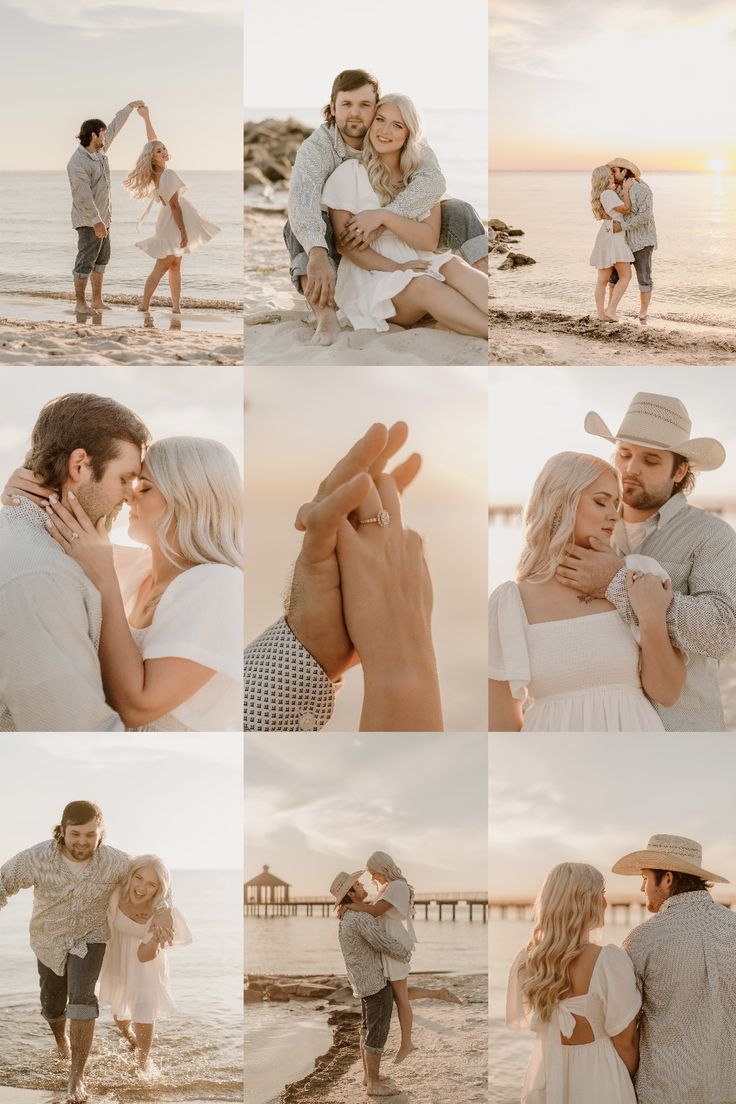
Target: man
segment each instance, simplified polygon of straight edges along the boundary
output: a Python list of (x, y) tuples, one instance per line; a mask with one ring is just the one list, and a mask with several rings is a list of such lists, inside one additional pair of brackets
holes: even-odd
[(647, 910), (656, 915), (629, 933), (623, 944), (632, 961), (643, 1000), (640, 1027), (640, 1059), (636, 1081), (638, 1104), (731, 1104), (736, 1098), (736, 914), (713, 900), (708, 891), (711, 882), (726, 883), (727, 879), (703, 869), (701, 845), (681, 836), (658, 834), (651, 837), (646, 849), (623, 856), (613, 867), (614, 874), (641, 875)]
[[(626, 232), (626, 240), (634, 255), (634, 264), (640, 292), (639, 321), (645, 325), (653, 290), (652, 271), (652, 255), (657, 246), (657, 237), (653, 211), (653, 195), (649, 186), (640, 179), (640, 170), (635, 164), (624, 158), (618, 158), (608, 163), (608, 167), (612, 169), (616, 186), (619, 190), (626, 178), (633, 177), (634, 182), (630, 189), (631, 213), (613, 222), (613, 232)], [(614, 267), (609, 282), (609, 294), (618, 280), (618, 275)]]
[[(0, 512), (0, 731), (115, 731), (124, 729), (120, 718), (105, 702), (97, 654), (101, 627), (101, 596), (76, 562), (66, 555), (49, 534), (50, 520), (40, 498), (19, 497), (16, 505), (5, 505)], [(104, 516), (108, 529), (129, 494), (151, 435), (137, 415), (112, 399), (91, 394), (67, 394), (45, 404), (34, 427), (25, 465), (65, 502), (75, 496), (95, 524)]]
[(72, 194), (72, 224), (78, 235), (78, 250), (73, 272), (77, 314), (86, 316), (91, 312), (86, 299), (87, 280), (91, 277), (92, 297), (91, 311), (98, 312), (108, 308), (103, 299), (103, 282), (105, 270), (110, 258), (110, 231), (112, 208), (110, 170), (106, 152), (134, 109), (143, 105), (143, 101), (137, 100), (130, 103), (116, 114), (109, 127), (100, 119), (90, 119), (82, 122), (78, 137), (80, 144), (68, 162), (67, 168)]
[(623, 556), (635, 552), (657, 559), (672, 578), (673, 598), (666, 615), (671, 640), (687, 657), (686, 682), (677, 703), (668, 708), (653, 702), (667, 731), (723, 731), (725, 725), (718, 681), (718, 662), (736, 648), (736, 534), (726, 522), (688, 504), (685, 496), (694, 486), (696, 470), (707, 471), (718, 469), (726, 459), (724, 447), (713, 438), (691, 438), (691, 418), (679, 398), (640, 392), (633, 399), (617, 433), (613, 434), (599, 415), (591, 411), (585, 418), (586, 431), (616, 444), (615, 465), (622, 479), (622, 518), (615, 528), (611, 548), (592, 538), (590, 550), (575, 546), (562, 560), (556, 574), (559, 580), (581, 594), (608, 598), (628, 625), (637, 624), (627, 593)]
[[(380, 1066), (382, 1055), (389, 1032), (393, 1005), (392, 988), (384, 973), (381, 951), (403, 962), (410, 962), (411, 952), (396, 940), (386, 934), (381, 923), (368, 914), (349, 910), (344, 912), (339, 925), (339, 940), (349, 982), (355, 996), (361, 999), (362, 1019), (360, 1047), (368, 1096), (394, 1096), (398, 1090), (380, 1077)], [(330, 892), (338, 906), (365, 900), (367, 892), (360, 880), (363, 871), (351, 873), (340, 872), (331, 883)]]
[[(88, 1099), (83, 1077), (93, 1038), (95, 1021), (100, 1011), (94, 991), (110, 934), (107, 919), (109, 899), (116, 886), (126, 878), (131, 857), (104, 844), (103, 816), (99, 806), (87, 801), (73, 801), (66, 806), (51, 838), (15, 855), (0, 868), (0, 909), (7, 904), (8, 898), (24, 888), (34, 887), (34, 905), (30, 925), (31, 947), (37, 959), (42, 1014), (52, 1030), (60, 1057), (72, 1058), (67, 1101), (78, 1104)], [(161, 913), (152, 929), (161, 944), (172, 942), (171, 900), (157, 906)], [(67, 1018), (70, 1025), (70, 1048), (66, 1036)]]
[[(372, 124), (380, 94), (379, 82), (362, 68), (340, 72), (333, 82), (329, 102), (323, 110), (325, 122), (302, 143), (296, 157), (289, 190), (288, 220), (283, 234), (291, 258), (291, 278), (297, 290), (304, 294), (317, 319), (317, 329), (312, 343), (330, 345), (339, 331), (333, 299), (339, 255), (333, 236), (329, 215), (321, 210), (321, 196), (326, 179), (347, 158), (360, 159), (365, 136)], [(442, 202), (442, 222), (439, 249), (458, 251), (469, 264), (487, 271), (487, 232), (471, 205), (461, 201), (448, 198)], [(410, 219), (423, 216), (444, 196), (446, 185), (434, 152), (425, 145), (420, 164), (406, 188), (386, 208)], [(382, 228), (369, 233), (361, 228), (360, 215), (348, 222), (346, 244), (365, 248), (381, 234)]]

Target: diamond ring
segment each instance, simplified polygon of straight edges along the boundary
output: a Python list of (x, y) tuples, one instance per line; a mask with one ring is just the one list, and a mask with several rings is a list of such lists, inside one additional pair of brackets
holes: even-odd
[(380, 527), (388, 526), (390, 521), (390, 514), (385, 509), (381, 509), (375, 516), (370, 518), (361, 520), (360, 525), (375, 523)]

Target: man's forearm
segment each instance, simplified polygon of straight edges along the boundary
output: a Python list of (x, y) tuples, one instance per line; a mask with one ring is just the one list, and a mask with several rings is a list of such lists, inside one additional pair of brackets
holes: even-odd
[(670, 637), (675, 645), (685, 652), (722, 660), (736, 648), (736, 609), (724, 598), (708, 594), (690, 595), (675, 593), (667, 614), (667, 624)]

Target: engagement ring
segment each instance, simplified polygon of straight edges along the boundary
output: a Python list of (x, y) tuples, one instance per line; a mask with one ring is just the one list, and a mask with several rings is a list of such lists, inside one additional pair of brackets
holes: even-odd
[(390, 514), (384, 509), (382, 509), (373, 517), (359, 521), (361, 525), (375, 523), (382, 527), (388, 526), (390, 519)]

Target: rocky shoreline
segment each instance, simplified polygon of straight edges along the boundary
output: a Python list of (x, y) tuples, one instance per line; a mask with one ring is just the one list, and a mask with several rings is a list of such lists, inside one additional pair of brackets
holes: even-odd
[(525, 230), (509, 227), (506, 223), (499, 219), (494, 218), (489, 220), (488, 226), (489, 240), (489, 255), (496, 254), (506, 254), (505, 259), (501, 265), (497, 266), (496, 271), (503, 271), (522, 266), (536, 263), (535, 259), (525, 254), (512, 251), (517, 239), (524, 236)]

